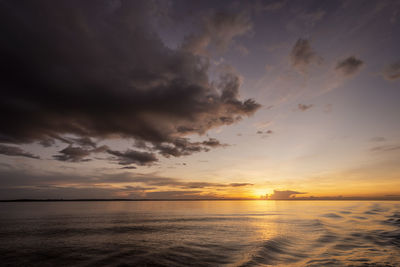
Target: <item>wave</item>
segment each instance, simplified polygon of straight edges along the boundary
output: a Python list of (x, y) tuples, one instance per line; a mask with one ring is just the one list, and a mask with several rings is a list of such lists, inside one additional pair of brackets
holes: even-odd
[[(22, 216), (5, 218), (0, 221), (0, 260), (3, 266), (137, 266), (311, 266), (399, 266), (400, 258), (400, 207), (395, 203), (375, 203), (361, 202), (356, 205), (352, 202), (338, 202), (337, 206), (330, 204), (313, 206), (313, 203), (289, 204), (281, 204), (263, 212), (249, 203), (246, 211), (240, 210), (241, 213), (224, 213), (223, 208), (210, 211), (201, 211), (194, 215), (193, 210), (184, 210), (180, 212), (171, 209), (171, 213), (154, 211), (146, 214), (133, 211), (89, 215), (82, 213), (72, 215), (56, 213), (50, 213), (45, 216)], [(301, 210), (297, 205), (305, 205)]]

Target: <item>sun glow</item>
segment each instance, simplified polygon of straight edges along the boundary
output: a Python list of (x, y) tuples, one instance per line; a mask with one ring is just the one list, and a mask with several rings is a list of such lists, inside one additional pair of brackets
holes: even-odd
[(255, 197), (260, 198), (265, 198), (267, 194), (268, 195), (269, 195), (273, 193), (271, 189), (260, 188), (258, 189), (259, 188), (255, 189), (253, 194), (254, 194)]

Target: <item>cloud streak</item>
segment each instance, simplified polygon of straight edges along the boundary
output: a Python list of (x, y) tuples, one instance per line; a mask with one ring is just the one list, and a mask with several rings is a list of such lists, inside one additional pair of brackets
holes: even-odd
[(381, 145), (383, 146), (378, 146), (371, 148), (371, 151), (376, 152), (389, 152), (393, 151), (400, 150), (400, 145)]
[[(85, 146), (81, 147), (75, 147), (71, 145), (59, 151), (59, 154), (53, 155), (53, 158), (60, 161), (75, 162), (82, 162), (89, 161), (92, 159), (87, 158), (90, 154), (95, 153), (100, 153), (104, 152), (109, 148), (106, 146), (96, 147), (96, 143), (88, 142), (88, 140), (84, 141), (79, 140), (79, 142), (83, 145)], [(91, 149), (87, 148), (88, 145), (95, 147)]]
[[(208, 182), (186, 181), (181, 179), (162, 177), (151, 174), (131, 173), (125, 172), (114, 174), (79, 175), (56, 173), (29, 173), (22, 171), (1, 169), (0, 172), (0, 188), (9, 191), (1, 198), (14, 198), (18, 195), (20, 198), (29, 197), (34, 193), (36, 198), (51, 198), (51, 196), (59, 194), (57, 198), (61, 196), (67, 198), (73, 195), (75, 198), (100, 197), (114, 197), (122, 194), (130, 197), (153, 198), (175, 198), (175, 194), (182, 194), (182, 198), (193, 198), (192, 194), (210, 197), (210, 190), (243, 188), (253, 186), (253, 184), (244, 182), (232, 183), (220, 183)], [(166, 192), (174, 192), (168, 197)], [(218, 196), (214, 195), (215, 199)]]
[(305, 192), (301, 192), (289, 190), (284, 190), (282, 191), (278, 190), (274, 190), (273, 194), (269, 195), (268, 198), (272, 200), (281, 200), (290, 199), (296, 197), (296, 195), (301, 194), (306, 194)]
[(1, 155), (12, 156), (17, 156), (31, 158), (35, 159), (39, 159), (40, 157), (28, 152), (26, 152), (20, 148), (15, 146), (11, 146), (5, 145), (0, 144), (0, 153)]
[(145, 165), (149, 165), (159, 160), (157, 158), (154, 153), (145, 152), (129, 149), (124, 152), (117, 151), (108, 149), (107, 152), (112, 155), (116, 157), (116, 159), (120, 165), (126, 165), (135, 164), (143, 166)]

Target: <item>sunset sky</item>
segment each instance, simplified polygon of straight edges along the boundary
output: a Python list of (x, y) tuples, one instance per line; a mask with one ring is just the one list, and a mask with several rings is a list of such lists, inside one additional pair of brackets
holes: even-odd
[(258, 198), (267, 194), (272, 198), (309, 197), (400, 197), (400, 1), (169, 1), (0, 1), (0, 69), (0, 199), (38, 198), (171, 198), (175, 199), (220, 198)]

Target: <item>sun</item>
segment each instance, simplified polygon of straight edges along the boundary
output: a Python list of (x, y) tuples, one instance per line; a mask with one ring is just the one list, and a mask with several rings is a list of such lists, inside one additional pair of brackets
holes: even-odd
[(254, 193), (253, 193), (255, 197), (260, 198), (265, 198), (267, 194), (268, 195), (269, 195), (273, 193), (272, 190), (273, 189), (257, 188), (255, 190), (254, 188)]

